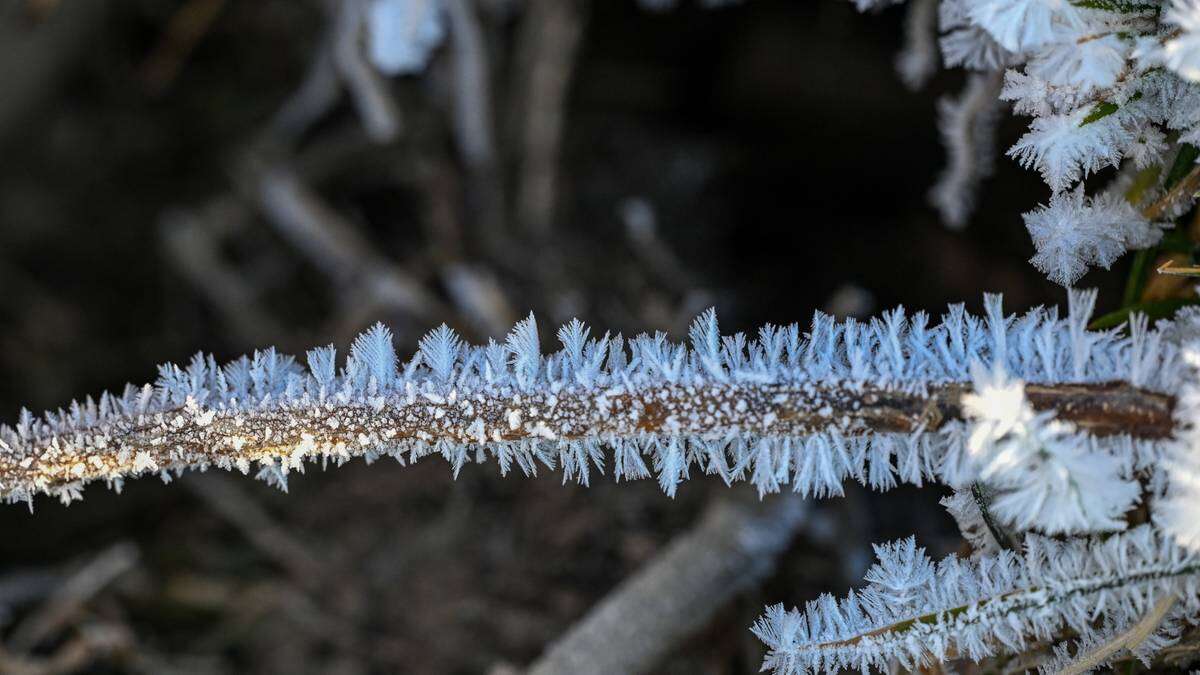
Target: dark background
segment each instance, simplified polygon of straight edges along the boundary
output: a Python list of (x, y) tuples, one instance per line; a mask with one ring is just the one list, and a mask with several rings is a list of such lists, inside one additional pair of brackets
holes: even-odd
[[(577, 315), (602, 329), (681, 331), (694, 311), (715, 303), (726, 332), (807, 319), (848, 284), (870, 295), (851, 309), (873, 312), (900, 304), (939, 315), (949, 301), (979, 307), (982, 291), (1002, 291), (1012, 311), (1066, 298), (1026, 262), (1033, 252), (1019, 215), (1049, 195), (1038, 178), (1002, 156), (965, 231), (943, 229), (925, 198), (943, 162), (934, 109), (936, 98), (959, 89), (962, 72), (941, 73), (920, 93), (905, 90), (891, 66), (900, 44), (903, 9), (862, 16), (844, 1), (754, 0), (733, 8), (648, 13), (627, 2), (593, 1), (588, 8), (567, 102), (556, 215), (550, 235), (533, 242), (498, 225), (502, 261), (472, 232), (476, 217), (441, 107), (447, 75), (440, 55), (426, 75), (391, 82), (406, 119), (406, 134), (396, 146), (327, 170), (313, 186), (389, 259), (444, 301), (444, 249), (429, 224), (431, 185), (402, 166), (411, 147), (420, 147), (421, 175), (440, 175), (461, 226), (452, 257), (490, 271), (516, 317), (535, 309), (548, 347), (553, 325)], [(438, 459), (405, 469), (390, 461), (294, 476), (286, 496), (240, 476), (231, 485), (264, 508), (274, 527), (329, 560), (315, 589), (282, 567), (202, 497), (200, 488), (136, 480), (119, 496), (97, 485), (70, 508), (40, 498), (32, 515), (19, 505), (0, 510), (0, 590), (36, 571), (60, 580), (116, 541), (132, 542), (140, 553), (136, 569), (90, 600), (78, 620), (125, 626), (128, 646), (87, 665), (94, 672), (479, 672), (526, 664), (573, 620), (692, 522), (706, 501), (725, 489), (713, 480), (692, 481), (673, 502), (652, 483), (561, 486), (559, 477), (499, 479), (494, 466), (468, 466), (456, 483)], [(180, 1), (138, 0), (119, 3), (0, 2), (0, 306), (0, 420), (14, 422), (19, 408), (52, 409), (77, 396), (154, 380), (156, 363), (185, 360), (201, 348), (225, 360), (270, 342), (291, 353), (334, 340), (344, 349), (353, 333), (380, 318), (394, 328), (403, 359), (432, 322), (397, 311), (341, 312), (355, 294), (334, 284), (248, 207), (221, 250), (260, 290), (272, 329), (248, 335), (187, 278), (163, 237), (177, 214), (203, 212), (213, 199), (243, 200), (239, 169), (246, 148), (302, 79), (327, 22), (318, 2), (228, 1), (168, 82), (153, 84), (146, 75)], [(807, 601), (820, 592), (842, 593), (862, 565), (802, 537), (764, 588), (743, 596), (663, 667), (663, 672), (754, 672), (763, 651), (746, 629), (765, 603)], [(827, 514), (859, 546), (915, 532), (938, 555), (957, 546), (953, 525), (937, 505), (937, 488), (853, 497)], [(619, 214), (629, 198), (652, 206), (667, 262), (642, 259)], [(502, 48), (517, 34), (519, 14), (484, 8), (500, 102), (513, 66)], [(353, 108), (344, 101), (307, 134), (298, 152), (357, 127)], [(41, 596), (14, 600), (0, 593), (4, 631), (41, 603)], [(1089, 275), (1082, 285), (1102, 285), (1101, 312), (1117, 302), (1118, 272)], [(80, 628), (74, 624), (32, 651), (50, 656)], [(1007, 118), (999, 132), (1002, 148), (1012, 144), (1025, 122)], [(444, 319), (477, 341), (488, 335), (451, 313)], [(45, 37), (32, 49), (6, 36)]]

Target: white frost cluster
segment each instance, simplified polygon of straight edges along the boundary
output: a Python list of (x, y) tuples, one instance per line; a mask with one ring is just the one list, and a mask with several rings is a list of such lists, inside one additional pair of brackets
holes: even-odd
[(1165, 16), (1166, 23), (1180, 30), (1178, 34), (1173, 34), (1163, 42), (1160, 50), (1155, 50), (1151, 52), (1160, 59), (1166, 67), (1193, 82), (1200, 81), (1200, 3), (1196, 0), (1176, 0)]
[(1147, 247), (1159, 242), (1163, 230), (1149, 221), (1123, 198), (1110, 194), (1104, 194), (1094, 198), (1085, 196), (1081, 187), (1074, 190), (1053, 194), (1049, 202), (1024, 215), (1024, 222), (1038, 251), (1030, 261), (1052, 280), (1070, 287), (1093, 265), (1108, 269), (1126, 249)]
[[(1034, 232), (1035, 264), (1056, 282), (1071, 286), (1089, 265), (1107, 266), (1127, 250), (1154, 245), (1156, 236), (1144, 236), (1148, 227), (1137, 213), (1164, 199), (1153, 212), (1173, 218), (1194, 202), (1193, 193), (1171, 193), (1166, 181), (1177, 158), (1188, 158), (1185, 144), (1200, 143), (1200, 0), (1148, 0), (1140, 3), (1123, 0), (940, 0), (938, 27), (944, 65), (963, 68), (1003, 80), (998, 98), (1011, 102), (1015, 113), (1032, 116), (1029, 131), (1010, 148), (1007, 155), (1040, 173), (1051, 190), (1050, 206), (1025, 215), (1032, 233), (1037, 223), (1044, 236)], [(951, 161), (930, 197), (949, 226), (960, 227), (969, 216), (979, 181), (989, 173), (991, 154), (979, 150), (980, 143), (992, 143), (988, 117), (966, 114), (987, 108), (965, 103), (978, 96), (979, 80), (971, 79), (960, 104), (944, 103), (939, 108), (943, 136)], [(1122, 210), (1113, 200), (1103, 205), (1068, 193), (1093, 173), (1127, 164), (1135, 170), (1157, 168), (1157, 182), (1139, 196), (1138, 203)]]
[(1181, 310), (1176, 321), (1183, 342), (1182, 355), (1189, 375), (1178, 396), (1176, 417), (1182, 430), (1168, 452), (1167, 478), (1169, 483), (1167, 493), (1155, 507), (1155, 521), (1181, 545), (1200, 552), (1200, 312), (1193, 307)]
[(1035, 529), (1051, 534), (1120, 530), (1125, 528), (1124, 514), (1135, 504), (1140, 492), (1137, 482), (1124, 475), (1122, 459), (1104, 449), (1097, 448), (1089, 436), (1077, 432), (1073, 425), (1055, 419), (1053, 412), (1036, 413), (1025, 395), (1024, 382), (1009, 377), (1001, 368), (987, 368), (977, 363), (974, 392), (964, 398), (964, 406), (973, 423), (966, 447), (977, 468), (976, 479), (999, 491), (990, 506), (995, 516), (1007, 525), (1021, 531)]

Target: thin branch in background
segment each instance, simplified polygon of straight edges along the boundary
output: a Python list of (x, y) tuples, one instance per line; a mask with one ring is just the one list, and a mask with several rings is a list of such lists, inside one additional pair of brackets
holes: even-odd
[(566, 113), (567, 97), (585, 21), (585, 8), (579, 0), (532, 0), (528, 5), (520, 29), (516, 50), (520, 76), (516, 105), (521, 150), (516, 203), (518, 221), (533, 236), (544, 237), (552, 225), (558, 193), (558, 164)]
[(172, 14), (158, 43), (141, 67), (141, 79), (146, 90), (152, 94), (161, 94), (174, 82), (186, 61), (203, 38), (210, 30), (218, 17), (227, 4), (227, 0), (188, 0)]
[(388, 89), (388, 81), (367, 61), (363, 47), (366, 0), (341, 0), (336, 12), (332, 53), (335, 66), (350, 94), (368, 135), (377, 142), (384, 143), (394, 140), (400, 133), (402, 126), (399, 107)]
[(280, 139), (287, 144), (293, 143), (340, 102), (343, 91), (337, 68), (334, 63), (333, 44), (336, 37), (331, 35), (318, 47), (301, 84), (284, 103), (276, 113), (268, 126), (271, 137)]
[(493, 118), (494, 114), (489, 61), (482, 27), (471, 0), (446, 0), (445, 7), (449, 18), (454, 76), (454, 98), (453, 121), (460, 152), (465, 163), (475, 171), (494, 168), (497, 156)]
[(130, 543), (121, 542), (104, 550), (67, 579), (42, 605), (23, 620), (13, 631), (7, 642), (8, 648), (20, 652), (28, 652), (58, 632), (73, 620), (93, 597), (122, 575), (134, 568), (139, 559), (138, 549)]
[(518, 315), (506, 296), (496, 276), (483, 266), (460, 263), (451, 263), (441, 267), (441, 279), (454, 306), (475, 331), (484, 336), (501, 336), (516, 320)]
[(450, 115), (459, 154), (466, 168), (466, 207), (462, 213), (472, 214), (468, 220), (474, 239), (497, 260), (510, 260), (520, 257), (509, 253), (517, 249), (505, 235), (507, 211), (505, 189), (498, 162), (499, 154), (496, 141), (494, 100), (491, 81), (492, 68), (483, 28), (473, 2), (469, 0), (446, 0), (443, 5), (449, 19), (450, 49), (453, 94)]
[(245, 209), (231, 199), (219, 199), (197, 210), (177, 210), (165, 213), (161, 219), (160, 232), (164, 253), (174, 264), (174, 270), (190, 283), (219, 314), (225, 326), (234, 333), (238, 341), (247, 344), (260, 344), (274, 340), (283, 333), (283, 327), (262, 307), (260, 290), (244, 275), (227, 262), (221, 251), (221, 241), (248, 216)]
[(324, 584), (327, 578), (327, 566), (313, 551), (286, 532), (256, 501), (251, 498), (227, 476), (206, 473), (190, 476), (183, 483), (215, 513), (237, 528), (256, 548), (289, 572), (295, 583), (311, 590)]
[(391, 308), (423, 321), (429, 321), (445, 315), (441, 302), (425, 289), (422, 284), (399, 267), (380, 256), (355, 228), (289, 169), (280, 164), (262, 171), (258, 176), (257, 195), (259, 205), (267, 219), (281, 235), (300, 250), (313, 263), (340, 285), (354, 290), (346, 296), (347, 302), (372, 304)]
[(966, 226), (976, 204), (980, 183), (992, 174), (995, 159), (996, 129), (1003, 107), (998, 97), (1003, 83), (1003, 70), (989, 73), (971, 73), (964, 89), (958, 98), (944, 97), (938, 100), (939, 129), (947, 154), (947, 163), (929, 194), (929, 200), (939, 213), (944, 224), (951, 229), (960, 229)]
[(646, 273), (653, 276), (658, 284), (664, 285), (678, 293), (685, 293), (697, 290), (697, 285), (679, 257), (659, 233), (658, 218), (653, 204), (643, 197), (631, 197), (622, 200), (618, 207), (618, 214), (624, 226), (624, 231), (634, 253), (642, 263)]
[(939, 65), (939, 55), (937, 43), (938, 0), (912, 0), (907, 8), (904, 26), (904, 44), (896, 59), (896, 69), (903, 83), (911, 90), (920, 90), (936, 72)]
[(528, 675), (637, 673), (648, 672), (690, 635), (704, 626), (719, 609), (772, 572), (776, 561), (805, 523), (809, 505), (797, 495), (778, 495), (760, 501), (743, 493), (742, 498), (724, 498), (712, 504), (694, 528), (678, 537), (648, 565), (624, 581), (577, 622), (528, 669)]
[(0, 671), (8, 675), (69, 675), (81, 672), (98, 661), (136, 649), (134, 635), (127, 627), (117, 624), (94, 624), (81, 627), (76, 634), (55, 649), (52, 654), (45, 656), (12, 654), (0, 647)]

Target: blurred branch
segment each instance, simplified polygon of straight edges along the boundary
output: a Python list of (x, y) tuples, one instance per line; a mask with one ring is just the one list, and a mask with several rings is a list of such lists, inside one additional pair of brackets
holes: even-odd
[(14, 131), (19, 122), (39, 109), (53, 94), (71, 68), (81, 62), (104, 25), (109, 3), (105, 0), (89, 0), (85, 2), (65, 2), (45, 12), (44, 18), (33, 24), (0, 15), (0, 79), (5, 93), (0, 98), (0, 138)]
[(797, 495), (772, 495), (760, 501), (743, 493), (743, 499), (724, 498), (711, 505), (695, 527), (679, 537), (647, 566), (622, 583), (589, 612), (529, 668), (529, 675), (647, 672), (688, 636), (704, 626), (722, 606), (771, 572), (776, 562), (805, 521), (808, 505)]
[(336, 11), (332, 52), (333, 62), (348, 90), (368, 134), (375, 141), (385, 143), (395, 139), (402, 129), (399, 109), (389, 90), (387, 81), (366, 59), (363, 48), (363, 39), (366, 2), (362, 0), (342, 0)]
[(0, 648), (0, 671), (8, 675), (64, 675), (81, 672), (99, 659), (112, 654), (133, 649), (134, 637), (126, 627), (114, 624), (103, 624), (83, 627), (77, 635), (68, 640), (48, 656), (32, 656), (11, 654)]
[(519, 98), (513, 108), (517, 110), (520, 127), (521, 166), (518, 178), (517, 211), (520, 223), (532, 234), (543, 237), (551, 226), (556, 203), (558, 163), (566, 112), (567, 96), (585, 18), (580, 0), (531, 0), (527, 5), (516, 48), (519, 73), (522, 81), (517, 88)]
[(189, 475), (183, 483), (215, 513), (237, 528), (250, 543), (288, 572), (296, 583), (309, 589), (323, 585), (327, 577), (326, 565), (307, 547), (291, 536), (253, 499), (236, 484), (231, 478), (213, 473)]
[(122, 541), (106, 549), (72, 575), (35, 611), (16, 627), (8, 641), (8, 648), (19, 651), (29, 651), (59, 631), (74, 619), (88, 601), (119, 577), (133, 568), (138, 560), (139, 554), (136, 546)]
[(153, 94), (160, 94), (175, 80), (187, 59), (204, 36), (211, 28), (216, 19), (227, 4), (227, 0), (187, 0), (171, 17), (159, 42), (142, 66), (141, 77), (147, 90)]
[(221, 240), (237, 227), (238, 221), (247, 219), (248, 213), (231, 199), (219, 198), (197, 210), (177, 209), (162, 216), (160, 229), (165, 253), (175, 263), (174, 269), (193, 285), (220, 314), (225, 325), (236, 334), (238, 340), (246, 344), (262, 344), (276, 340), (283, 332), (282, 326), (260, 305), (260, 293), (246, 276), (229, 264), (221, 253)]
[(295, 246), (314, 264), (339, 283), (357, 289), (352, 295), (356, 300), (371, 302), (400, 310), (426, 322), (445, 315), (440, 302), (417, 281), (394, 264), (375, 253), (370, 243), (361, 237), (355, 228), (289, 169), (281, 165), (275, 165), (257, 174), (256, 198), (265, 216), (281, 235)]

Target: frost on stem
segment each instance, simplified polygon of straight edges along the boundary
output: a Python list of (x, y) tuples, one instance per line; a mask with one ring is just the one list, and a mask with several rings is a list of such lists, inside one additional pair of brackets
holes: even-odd
[(952, 659), (980, 660), (1001, 653), (1020, 653), (1068, 628), (1086, 642), (1102, 633), (1106, 619), (1143, 616), (1166, 594), (1176, 594), (1181, 613), (1194, 616), (1200, 608), (1200, 557), (1174, 545), (1146, 525), (1103, 540), (1075, 539), (1063, 542), (1030, 535), (1021, 554), (1006, 551), (966, 561), (953, 556), (935, 563), (910, 539), (875, 548), (880, 560), (867, 574), (867, 585), (841, 600), (825, 595), (799, 609), (785, 610), (782, 605), (770, 606), (752, 629), (769, 649), (762, 668), (782, 675), (877, 669), (886, 672), (893, 662), (908, 670)]
[(1035, 412), (1025, 395), (1023, 382), (1011, 379), (1002, 369), (977, 366), (975, 391), (964, 398), (965, 411), (974, 421), (966, 446), (976, 471), (974, 478), (1001, 492), (991, 500), (990, 509), (997, 518), (1018, 530), (1038, 529), (1049, 534), (1121, 530), (1127, 526), (1123, 516), (1137, 501), (1140, 489), (1127, 463), (1130, 454), (1099, 448), (1091, 436), (1077, 433), (1073, 425), (1058, 420), (1052, 411)]
[(214, 467), (247, 471), (257, 462), (260, 477), (286, 488), (287, 475), (310, 461), (339, 464), (355, 456), (390, 456), (404, 463), (435, 454), (446, 458), (456, 474), (468, 463), (494, 459), (502, 472), (562, 468), (563, 479), (587, 484), (594, 472), (609, 471), (617, 480), (655, 476), (668, 495), (695, 472), (753, 482), (762, 493), (789, 488), (803, 495), (839, 494), (847, 477), (881, 489), (960, 476), (969, 459), (964, 452), (963, 396), (970, 390), (970, 362), (997, 363), (1027, 383), (1025, 391), (1035, 409), (1061, 409), (1061, 418), (1109, 443), (1132, 443), (1125, 433), (1147, 440), (1170, 435), (1176, 350), (1143, 326), (1131, 336), (1085, 330), (1094, 295), (1076, 294), (1072, 313), (1062, 320), (1055, 309), (1038, 308), (1022, 316), (1002, 316), (999, 296), (988, 296), (986, 320), (953, 305), (936, 326), (921, 311), (909, 317), (899, 308), (867, 323), (841, 322), (818, 312), (809, 328), (764, 326), (753, 340), (742, 334), (721, 337), (712, 309), (695, 320), (689, 345), (673, 343), (664, 334), (591, 338), (582, 323), (572, 322), (557, 332), (563, 349), (544, 356), (533, 316), (519, 323), (504, 342), (468, 347), (446, 326), (428, 335), (408, 361), (398, 360), (389, 330), (379, 325), (358, 336), (339, 371), (332, 346), (308, 352), (307, 368), (269, 348), (219, 367), (211, 356), (199, 354), (186, 366), (163, 365), (157, 383), (89, 399), (37, 418), (23, 410), (16, 426), (0, 428), (0, 493), (11, 502), (47, 492), (67, 501), (80, 497), (82, 484), (101, 479), (117, 485), (128, 476)]

